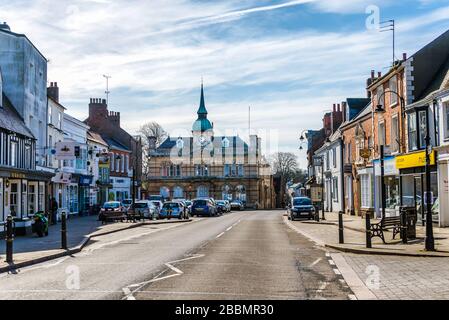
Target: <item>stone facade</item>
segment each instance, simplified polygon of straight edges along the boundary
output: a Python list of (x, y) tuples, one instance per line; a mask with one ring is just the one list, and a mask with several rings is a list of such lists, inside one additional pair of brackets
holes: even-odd
[(150, 149), (149, 172), (146, 183), (147, 195), (161, 195), (168, 198), (192, 199), (206, 197), (211, 197), (217, 199), (239, 199), (246, 203), (247, 207), (263, 209), (271, 209), (275, 207), (275, 197), (271, 167), (264, 159), (261, 153), (261, 139), (254, 135), (250, 136), (250, 144), (245, 143), (240, 137), (216, 137), (213, 132), (213, 126), (207, 118), (207, 113), (204, 102), (204, 93), (202, 89), (200, 107), (198, 111), (198, 119), (194, 123), (191, 137), (169, 138), (158, 147)]

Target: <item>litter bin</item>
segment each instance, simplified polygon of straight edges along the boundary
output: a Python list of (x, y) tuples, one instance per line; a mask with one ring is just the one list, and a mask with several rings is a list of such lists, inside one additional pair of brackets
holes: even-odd
[(416, 239), (416, 227), (418, 218), (416, 208), (414, 207), (402, 207), (400, 208), (401, 216), (405, 214), (405, 220), (401, 220), (401, 221), (405, 221), (406, 225), (406, 230), (407, 238), (410, 239)]

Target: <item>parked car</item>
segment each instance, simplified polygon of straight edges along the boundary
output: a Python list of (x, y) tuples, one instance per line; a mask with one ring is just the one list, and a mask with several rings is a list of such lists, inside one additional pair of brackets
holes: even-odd
[(199, 216), (209, 216), (207, 217), (217, 216), (217, 209), (214, 204), (214, 202), (210, 199), (195, 199), (194, 201), (193, 199), (192, 210), (192, 215)]
[(188, 214), (183, 204), (179, 202), (174, 202), (170, 201), (163, 204), (162, 211), (161, 209), (160, 216), (161, 218), (165, 218), (169, 219), (173, 218), (184, 219), (188, 219)]
[(127, 209), (129, 209), (132, 204), (133, 200), (131, 199), (126, 199), (122, 201), (122, 205)]
[(316, 208), (314, 207), (311, 199), (306, 197), (296, 197), (294, 198), (293, 198), (288, 210), (289, 219), (293, 221), (296, 219), (300, 219), (302, 218), (309, 219), (314, 219), (316, 215)]
[(224, 200), (219, 200), (215, 203), (217, 203), (217, 208), (220, 213), (226, 213), (230, 212), (230, 204), (228, 208), (228, 203)]
[(163, 204), (163, 202), (161, 201), (153, 200), (149, 201), (156, 207), (158, 215), (159, 215), (161, 210), (162, 210)]
[(105, 222), (119, 220), (124, 221), (126, 220), (127, 210), (123, 205), (121, 202), (115, 201), (111, 201), (105, 203), (100, 210), (99, 219), (101, 221)]
[(154, 204), (150, 201), (146, 200), (141, 200), (143, 201), (136, 201), (135, 204), (128, 209), (128, 216), (132, 215), (138, 219), (159, 219), (159, 211)]
[(233, 210), (236, 209), (236, 210), (241, 211), (245, 210), (245, 206), (243, 202), (239, 200), (234, 200), (230, 203), (232, 211)]

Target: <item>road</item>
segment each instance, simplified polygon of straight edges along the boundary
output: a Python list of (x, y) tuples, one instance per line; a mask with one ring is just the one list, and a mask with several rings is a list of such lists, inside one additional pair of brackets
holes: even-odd
[(99, 237), (80, 253), (72, 256), (19, 270), (14, 274), (0, 274), (0, 299), (180, 299), (347, 299), (351, 292), (329, 263), (324, 250), (317, 247), (311, 242), (285, 226), (280, 211), (248, 211), (231, 213), (219, 218), (198, 219), (194, 222), (186, 224), (147, 226)]

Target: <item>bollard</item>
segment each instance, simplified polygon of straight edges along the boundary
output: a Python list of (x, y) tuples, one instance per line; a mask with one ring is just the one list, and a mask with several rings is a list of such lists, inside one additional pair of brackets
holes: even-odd
[(65, 212), (63, 212), (61, 216), (61, 248), (65, 250), (67, 250), (67, 216)]
[(315, 208), (315, 218), (316, 222), (320, 222), (319, 210), (317, 206)]
[(9, 263), (13, 263), (13, 243), (14, 239), (13, 228), (13, 217), (9, 215), (7, 218), (6, 229), (6, 262)]
[(407, 216), (406, 211), (402, 211), (401, 214), (400, 219), (401, 217), (401, 235), (403, 245), (408, 243), (407, 226)]
[(368, 212), (366, 215), (366, 248), (372, 248), (371, 235), (371, 228), (370, 215)]
[(344, 244), (344, 234), (343, 217), (343, 213), (341, 210), (339, 213), (339, 242), (340, 244)]

